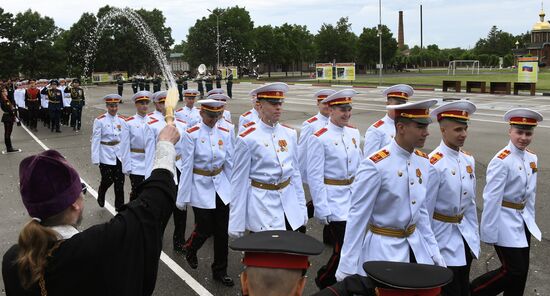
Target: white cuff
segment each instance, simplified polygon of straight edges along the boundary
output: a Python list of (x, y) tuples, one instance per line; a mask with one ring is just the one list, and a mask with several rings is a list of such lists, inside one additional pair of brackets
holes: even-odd
[(176, 175), (175, 168), (175, 163), (176, 153), (174, 145), (168, 141), (159, 141), (156, 145), (156, 149), (154, 162), (152, 170), (159, 169), (165, 169), (171, 172), (173, 177)]

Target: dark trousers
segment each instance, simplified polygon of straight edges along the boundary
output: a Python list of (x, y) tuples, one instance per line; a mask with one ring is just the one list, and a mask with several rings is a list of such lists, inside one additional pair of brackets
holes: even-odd
[(227, 94), (231, 99), (232, 97), (232, 84), (234, 84), (229, 82), (226, 84), (227, 88)]
[(472, 253), (465, 240), (464, 241), (465, 250), (466, 266), (447, 266), (453, 273), (453, 281), (442, 288), (442, 296), (470, 296), (470, 284), (469, 277), (470, 273), (471, 265), (473, 258)]
[(50, 128), (53, 132), (54, 128), (56, 131), (60, 131), (60, 127), (61, 109), (62, 111), (61, 106), (51, 106), (54, 104), (50, 104), (49, 109), (48, 107), (50, 119)]
[(179, 101), (183, 101), (183, 85), (178, 84), (177, 86), (179, 98)]
[(4, 123), (4, 139), (7, 151), (9, 152), (9, 151), (13, 150), (12, 144), (11, 141), (11, 136), (13, 129), (14, 122), (12, 121), (7, 121), (2, 123)]
[(504, 296), (519, 296), (523, 295), (526, 283), (529, 267), (530, 239), (530, 233), (525, 226), (525, 232), (527, 237), (528, 247), (522, 248), (517, 248), (503, 247), (495, 245), (494, 247), (502, 266), (497, 269), (484, 274), (475, 279), (471, 285), (471, 295), (480, 296), (499, 295), (502, 291)]
[(38, 102), (34, 103), (35, 102), (29, 102), (27, 103), (28, 111), (28, 115), (29, 127), (33, 130), (37, 131), (37, 124), (39, 116), (40, 106)]
[(98, 201), (105, 201), (105, 196), (106, 192), (110, 186), (114, 183), (115, 199), (115, 209), (118, 211), (124, 204), (124, 185), (125, 177), (122, 171), (122, 166), (121, 162), (117, 157), (117, 161), (116, 165), (109, 165), (101, 163), (99, 165), (101, 176), (101, 180), (100, 185), (98, 189)]
[(217, 89), (221, 88), (221, 81), (220, 80), (216, 80), (216, 88), (219, 88)]
[(82, 106), (80, 103), (76, 103), (75, 101), (74, 106), (72, 102), (72, 111), (70, 122), (70, 126), (77, 129), (78, 130), (80, 130), (81, 126)]
[(118, 85), (117, 87), (118, 95), (122, 96), (123, 92), (123, 87), (122, 85)]
[(186, 90), (188, 89), (188, 84), (186, 83), (183, 84), (183, 89)]
[(18, 108), (18, 115), (21, 122), (28, 126), (29, 125), (28, 114), (28, 109), (22, 108)]
[(207, 92), (211, 91), (213, 88), (213, 84), (211, 83), (205, 83), (206, 91)]
[[(187, 210), (180, 210), (176, 207), (174, 207), (173, 218), (174, 222), (174, 226), (173, 241), (174, 248), (178, 247), (182, 247), (185, 243), (185, 235), (187, 215)], [(177, 177), (178, 181), (180, 178), (181, 172), (176, 168)]]
[(341, 248), (343, 244), (346, 225), (346, 221), (333, 221), (328, 224), (327, 228), (332, 241), (334, 241), (333, 252), (326, 265), (323, 266), (318, 270), (316, 279), (315, 280), (316, 285), (321, 289), (323, 289), (336, 283), (335, 273), (339, 263), (340, 258), (340, 254)]
[(216, 276), (224, 276), (227, 274), (228, 258), (228, 232), (229, 206), (224, 204), (220, 197), (216, 194), (216, 209), (204, 209), (193, 207), (193, 211), (195, 215), (195, 221), (196, 225), (195, 229), (187, 241), (185, 245), (187, 252), (196, 252), (201, 248), (204, 243), (210, 236), (214, 236), (214, 260), (211, 266), (213, 275)]
[(137, 188), (145, 179), (146, 178), (142, 175), (138, 175), (130, 174), (129, 176), (131, 184), (130, 201), (131, 201), (135, 200), (138, 196)]
[(69, 124), (69, 120), (72, 112), (72, 108), (70, 106), (68, 107), (63, 107), (62, 114), (62, 124), (66, 126), (70, 125)]
[(143, 84), (139, 84), (139, 90), (142, 91), (145, 89), (145, 85)]
[(138, 86), (136, 85), (132, 85), (132, 89), (134, 94), (137, 93), (138, 89)]
[(43, 125), (48, 127), (49, 128), (51, 124), (50, 123), (50, 117), (49, 108), (42, 108), (41, 111), (41, 118), (43, 122)]

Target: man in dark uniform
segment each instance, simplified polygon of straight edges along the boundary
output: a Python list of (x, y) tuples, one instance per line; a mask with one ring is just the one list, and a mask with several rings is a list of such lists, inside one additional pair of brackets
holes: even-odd
[(153, 87), (153, 92), (157, 92), (161, 90), (162, 79), (157, 75), (155, 73), (155, 77), (152, 79)]
[(188, 82), (190, 73), (187, 71), (185, 71), (183, 75), (183, 90), (187, 90), (188, 88)]
[(48, 107), (50, 119), (50, 129), (52, 133), (54, 131), (61, 134), (60, 125), (60, 119), (62, 108), (62, 103), (63, 95), (61, 90), (57, 89), (59, 84), (57, 80), (51, 80), (49, 85), (42, 89), (41, 94), (47, 95), (48, 99)]
[(71, 97), (71, 102), (70, 104), (72, 108), (72, 113), (70, 122), (70, 126), (73, 127), (73, 131), (80, 131), (81, 125), (82, 110), (85, 104), (84, 90), (80, 86), (80, 79), (74, 78), (70, 86), (65, 89), (64, 93), (70, 93)]
[(226, 70), (228, 74), (227, 75), (226, 80), (227, 80), (226, 84), (227, 88), (227, 94), (231, 99), (232, 97), (232, 93), (233, 75), (232, 70), (228, 68), (227, 70)]
[(216, 88), (221, 88), (221, 83), (222, 77), (221, 70), (217, 70), (217, 72), (215, 78), (216, 84)]
[[(212, 90), (213, 88), (213, 79), (210, 73), (208, 72), (205, 77), (204, 79), (205, 81), (206, 92), (208, 92)], [(201, 94), (202, 96), (202, 93)]]
[(138, 80), (136, 76), (134, 74), (132, 81), (132, 85), (131, 83), (132, 89), (134, 94), (137, 93), (138, 89)]
[(29, 82), (30, 83), (29, 87), (26, 91), (25, 96), (25, 104), (28, 109), (29, 126), (31, 130), (37, 132), (37, 124), (39, 116), (40, 106), (40, 90), (36, 86), (36, 79), (30, 79)]
[(204, 97), (204, 93), (203, 78), (199, 76), (198, 76), (195, 81), (196, 81), (198, 85), (197, 88), (198, 92), (199, 90), (200, 95), (200, 99), (202, 99)]
[(144, 90), (149, 91), (150, 91), (150, 87), (151, 79), (149, 76), (146, 76), (144, 79)]
[(182, 75), (178, 75), (176, 81), (178, 92), (179, 97), (179, 101), (183, 101), (183, 92), (182, 94), (183, 86), (183, 79)]
[(138, 81), (139, 91), (143, 91), (145, 88), (145, 77), (144, 75), (140, 75)]
[(122, 75), (123, 74), (119, 74), (117, 80), (117, 87), (118, 93), (121, 97), (123, 93), (124, 82), (124, 79)]

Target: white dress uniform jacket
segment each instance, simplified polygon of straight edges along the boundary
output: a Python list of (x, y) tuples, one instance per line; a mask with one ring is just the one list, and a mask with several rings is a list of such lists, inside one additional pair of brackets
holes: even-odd
[(26, 107), (25, 100), (26, 90), (23, 88), (19, 88), (15, 90), (14, 91), (14, 100), (16, 104), (17, 108), (27, 109)]
[(94, 119), (91, 148), (91, 158), (92, 164), (97, 165), (100, 163), (110, 165), (116, 165), (117, 159), (121, 160), (120, 140), (121, 141), (120, 136), (124, 122), (124, 117), (120, 115), (111, 116), (108, 112)]
[(63, 107), (70, 107), (70, 104), (72, 100), (71, 95), (71, 93), (65, 93), (64, 91), (66, 88), (66, 86), (60, 86), (59, 88), (61, 91), (63, 95)]
[[(148, 114), (149, 122), (145, 126), (145, 178), (148, 178), (151, 174), (154, 161), (155, 149), (159, 133), (166, 126), (166, 122), (161, 112), (156, 111), (149, 115)], [(182, 161), (181, 156), (183, 152), (182, 138), (180, 135), (180, 140), (176, 143), (175, 148), (177, 155), (175, 164), (177, 169), (181, 172), (182, 166)], [(175, 123), (179, 133), (183, 135), (187, 128), (187, 124), (179, 119), (176, 119)], [(177, 176), (173, 176), (176, 183), (178, 183)]]
[(145, 126), (149, 120), (148, 115), (143, 116), (136, 114), (126, 119), (121, 134), (121, 142), (120, 146), (122, 159), (122, 170), (124, 174), (131, 174), (145, 176)]
[(347, 221), (351, 196), (351, 184), (347, 185), (333, 185), (325, 184), (325, 179), (342, 181), (353, 179), (362, 157), (361, 149), (359, 145), (360, 141), (360, 134), (357, 129), (350, 127), (340, 127), (335, 125), (329, 121), (327, 125), (314, 133), (310, 138), (308, 142), (307, 167), (308, 182), (313, 202), (315, 206), (315, 216), (321, 219), (328, 218), (328, 222), (335, 221)]
[(318, 114), (310, 118), (302, 123), (298, 145), (298, 153), (300, 165), (300, 171), (302, 176), (302, 180), (305, 184), (308, 182), (307, 173), (307, 157), (308, 141), (310, 136), (315, 132), (326, 126), (329, 118), (324, 116), (319, 111)]
[[(44, 108), (48, 108), (49, 104), (49, 100), (47, 95), (46, 94), (42, 94), (40, 95), (41, 101), (41, 107)], [(39, 88), (40, 92), (41, 92), (44, 87), (40, 87), (42, 88)]]
[[(233, 149), (231, 134), (229, 130), (216, 124), (213, 129), (201, 122), (186, 130), (182, 137), (182, 143), (184, 148), (182, 156), (183, 162), (178, 191), (176, 206), (180, 209), (185, 209), (187, 204), (202, 209), (216, 209), (216, 192), (226, 206), (231, 200), (231, 189), (230, 182), (233, 163), (232, 159)], [(220, 173), (214, 176), (205, 176), (200, 174), (194, 173), (194, 169), (211, 172), (221, 169), (223, 169)]]
[(231, 114), (229, 110), (224, 110), (223, 114), (223, 118), (230, 123), (232, 123)]
[(440, 249), (441, 254), (448, 266), (466, 266), (464, 239), (475, 257), (478, 258), (480, 245), (475, 199), (476, 193), (475, 159), (462, 151), (457, 151), (450, 148), (443, 142), (438, 146), (430, 155), (430, 162), (436, 170), (437, 185), (427, 192), (429, 196), (428, 209), (431, 218), (435, 212), (450, 217), (464, 215), (460, 223), (448, 223), (435, 219), (431, 221), (432, 228)]
[[(435, 171), (426, 158), (415, 153), (408, 153), (393, 140), (390, 144), (377, 153), (363, 159), (356, 174), (355, 180), (352, 186), (351, 205), (346, 228), (339, 266), (336, 275), (337, 279), (341, 280), (348, 275), (357, 274), (366, 275), (361, 265), (365, 262), (378, 260), (400, 262), (410, 262), (409, 247), (413, 250), (417, 263), (434, 264), (432, 257), (441, 257), (438, 246), (430, 226), (430, 221), (426, 205), (426, 191), (433, 186), (430, 182)], [(369, 230), (369, 224), (379, 227), (404, 230), (411, 226), (416, 224), (416, 230), (406, 238), (399, 238), (376, 234)]]
[[(231, 181), (232, 191), (232, 197), (230, 206), (229, 233), (243, 233), (246, 229), (256, 232), (268, 230), (285, 230), (285, 214), (291, 227), (295, 230), (307, 222), (307, 213), (303, 188), (298, 164), (297, 149), (297, 136), (296, 131), (277, 123), (273, 128), (261, 121), (241, 134), (236, 138), (234, 164)], [(266, 184), (280, 184), (290, 179), (290, 184), (281, 190), (268, 190), (251, 186), (252, 180)]]
[(250, 122), (258, 122), (259, 120), (259, 114), (257, 110), (253, 108), (239, 116), (239, 128), (238, 132), (239, 134), (245, 131), (247, 128), (245, 125)]
[[(490, 162), (487, 169), (486, 184), (483, 194), (484, 206), (481, 219), (481, 240), (488, 243), (504, 247), (523, 248), (528, 246), (524, 228), (524, 223), (530, 232), (537, 240), (541, 241), (541, 232), (535, 221), (535, 204), (537, 180), (537, 156), (529, 151), (522, 151), (509, 142), (508, 146), (499, 151)], [(503, 201), (526, 205), (522, 211), (502, 206)]]
[(193, 126), (200, 121), (201, 118), (199, 113), (199, 109), (192, 107), (194, 108), (189, 108), (186, 106), (183, 107), (178, 109), (175, 113), (175, 117), (187, 123), (188, 126)]
[(395, 124), (393, 119), (386, 114), (384, 117), (373, 124), (368, 128), (365, 134), (363, 153), (364, 157), (370, 157), (374, 153), (378, 151), (384, 147), (388, 145), (395, 136)]

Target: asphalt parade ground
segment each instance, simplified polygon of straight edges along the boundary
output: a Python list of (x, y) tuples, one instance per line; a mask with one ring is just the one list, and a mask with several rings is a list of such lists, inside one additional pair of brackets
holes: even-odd
[[(550, 295), (550, 236), (550, 169), (550, 97), (540, 96), (522, 96), (433, 92), (429, 91), (416, 91), (412, 101), (434, 98), (468, 98), (477, 105), (478, 111), (472, 116), (465, 148), (476, 158), (477, 200), (478, 213), (482, 210), (482, 191), (485, 184), (485, 174), (487, 165), (496, 152), (508, 143), (508, 125), (502, 119), (504, 113), (511, 108), (527, 107), (541, 112), (546, 119), (536, 128), (534, 140), (529, 148), (537, 154), (539, 168), (536, 209), (536, 219), (544, 237), (541, 242), (532, 239), (530, 268), (525, 295)], [(38, 132), (31, 132), (24, 127), (14, 127), (12, 138), (15, 147), (22, 149), (21, 153), (0, 155), (0, 250), (2, 254), (16, 241), (20, 230), (30, 219), (22, 204), (18, 189), (18, 165), (24, 157), (49, 149), (57, 149), (76, 167), (82, 178), (90, 187), (85, 203), (84, 219), (80, 229), (85, 229), (92, 225), (108, 221), (114, 215), (114, 193), (111, 187), (107, 193), (106, 208), (100, 208), (95, 199), (100, 180), (99, 168), (91, 164), (90, 153), (90, 142), (93, 120), (106, 110), (101, 98), (107, 93), (116, 93), (116, 85), (86, 88), (86, 105), (83, 112), (82, 131), (76, 134), (70, 127), (62, 126), (62, 133), (52, 133), (39, 122)], [(189, 267), (184, 257), (172, 251), (173, 224), (170, 220), (164, 236), (164, 246), (154, 295), (240, 295), (240, 282), (238, 276), (242, 269), (241, 254), (230, 250), (228, 274), (235, 280), (235, 287), (227, 288), (212, 280), (210, 265), (213, 260), (212, 238), (208, 240), (198, 253), (199, 267), (195, 271)], [(313, 93), (324, 87), (297, 84), (291, 86), (283, 107), (284, 111), (281, 121), (299, 129), (303, 121), (317, 113)], [(352, 124), (359, 128), (362, 136), (370, 125), (384, 115), (385, 99), (378, 88), (357, 88), (360, 94), (354, 98)], [(259, 85), (242, 83), (233, 85), (233, 100), (228, 103), (234, 124), (238, 122), (238, 116), (252, 107), (248, 92)], [(500, 266), (493, 249), (482, 243), (481, 257), (473, 262), (471, 278)], [(307, 274), (308, 280), (304, 295), (310, 295), (317, 290), (313, 280), (317, 271), (328, 259), (332, 250), (328, 246), (321, 256), (310, 258), (312, 265)], [(135, 114), (135, 108), (130, 99), (132, 92), (128, 84), (124, 86), (124, 104), (120, 105), (119, 113), (128, 116)], [(430, 127), (430, 135), (423, 150), (428, 153), (440, 143), (440, 135), (436, 123)], [(322, 226), (311, 219), (307, 226), (307, 233), (322, 240)], [(193, 214), (189, 209), (186, 236), (191, 233), (193, 225)], [(125, 186), (126, 202), (130, 191), (130, 180), (126, 178)], [(4, 294), (4, 286), (2, 281), (0, 291)], [(149, 110), (155, 109), (152, 103)], [(3, 141), (1, 149), (5, 149)], [(190, 87), (196, 86), (191, 82)]]

